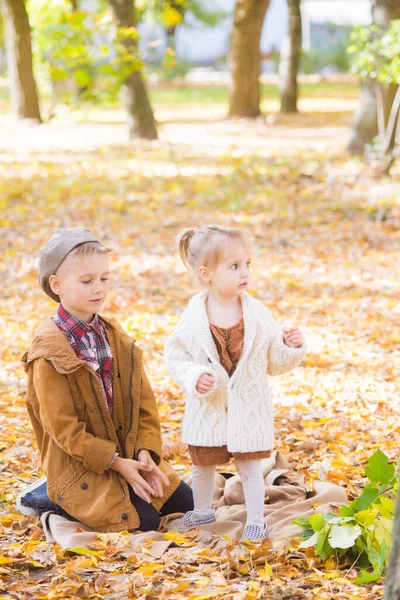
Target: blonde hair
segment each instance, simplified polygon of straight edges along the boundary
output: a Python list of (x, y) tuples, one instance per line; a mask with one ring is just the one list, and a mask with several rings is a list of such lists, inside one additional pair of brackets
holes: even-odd
[(57, 268), (56, 272), (53, 274), (59, 274), (60, 270), (66, 268), (65, 265), (68, 264), (68, 260), (72, 257), (73, 258), (77, 257), (80, 258), (93, 255), (94, 254), (106, 254), (112, 252), (112, 249), (104, 245), (100, 242), (96, 241), (89, 241), (78, 245), (69, 252)]
[(189, 228), (182, 231), (178, 236), (179, 252), (181, 258), (186, 267), (195, 273), (201, 266), (205, 266), (211, 271), (216, 268), (221, 260), (224, 250), (228, 247), (229, 242), (234, 241), (242, 243), (248, 249), (251, 244), (251, 238), (247, 231), (234, 228), (228, 228), (224, 229), (214, 225), (210, 225), (199, 228)]
[(111, 248), (108, 247), (97, 241), (92, 241), (88, 242), (85, 242), (75, 247), (67, 256), (75, 256), (82, 257), (95, 254), (104, 254), (112, 252)]

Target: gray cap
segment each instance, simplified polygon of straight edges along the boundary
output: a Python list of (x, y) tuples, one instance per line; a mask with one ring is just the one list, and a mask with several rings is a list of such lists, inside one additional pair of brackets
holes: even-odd
[(60, 297), (51, 290), (49, 283), (49, 277), (55, 273), (68, 254), (75, 248), (83, 243), (92, 242), (100, 242), (89, 229), (80, 227), (63, 229), (59, 228), (48, 241), (44, 244), (40, 250), (39, 266), (38, 271), (38, 281), (45, 293), (60, 304)]

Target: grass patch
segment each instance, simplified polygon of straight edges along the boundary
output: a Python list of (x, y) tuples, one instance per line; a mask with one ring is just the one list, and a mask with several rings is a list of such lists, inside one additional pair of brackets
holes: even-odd
[[(204, 106), (208, 104), (217, 104), (226, 105), (228, 101), (229, 87), (225, 85), (195, 86), (175, 86), (171, 85), (167, 87), (158, 87), (150, 88), (150, 98), (153, 105), (179, 105), (200, 104)], [(341, 99), (354, 98), (358, 97), (359, 86), (352, 82), (346, 83), (324, 82), (314, 83), (304, 83), (299, 86), (299, 98), (336, 98)], [(279, 88), (277, 84), (268, 83), (261, 85), (261, 101), (272, 99), (279, 100)], [(9, 92), (5, 87), (0, 87), (0, 114), (7, 114), (11, 109)], [(113, 104), (102, 108), (120, 108), (119, 103)], [(44, 107), (48, 102), (48, 98), (42, 98), (41, 103)]]

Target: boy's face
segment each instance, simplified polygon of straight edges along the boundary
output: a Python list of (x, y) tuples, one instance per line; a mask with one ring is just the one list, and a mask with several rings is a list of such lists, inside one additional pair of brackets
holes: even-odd
[(105, 300), (109, 290), (109, 260), (107, 254), (95, 253), (87, 256), (68, 256), (61, 265), (56, 274), (49, 277), (49, 282), (53, 292), (59, 295), (63, 306), (66, 310), (76, 317), (89, 323), (95, 314), (99, 311)]

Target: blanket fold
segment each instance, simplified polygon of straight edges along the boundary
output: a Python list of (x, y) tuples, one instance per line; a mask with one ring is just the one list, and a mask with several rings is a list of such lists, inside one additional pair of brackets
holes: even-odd
[[(287, 460), (276, 450), (270, 457), (261, 461), (265, 485), (265, 500), (264, 515), (269, 527), (268, 536), (275, 541), (293, 538), (301, 533), (301, 529), (293, 524), (293, 520), (299, 517), (307, 518), (315, 512), (327, 513), (335, 506), (348, 503), (345, 489), (329, 482), (314, 481), (312, 492), (307, 492), (303, 475), (293, 471)], [(232, 540), (239, 539), (246, 521), (246, 510), (244, 502), (243, 489), (238, 475), (217, 473), (214, 500), (217, 522), (204, 526), (191, 540), (191, 546), (184, 548), (184, 552), (195, 552), (211, 545), (216, 549), (223, 548), (229, 544), (228, 538)], [(42, 514), (41, 520), (46, 538), (49, 543), (58, 543), (64, 550), (79, 547), (88, 547), (96, 541), (115, 534), (100, 534), (84, 524), (70, 521), (53, 513)], [(162, 518), (159, 531), (143, 532), (133, 532), (126, 536), (121, 556), (129, 556), (134, 552), (139, 560), (153, 560), (161, 557), (166, 552), (174, 554), (183, 551), (173, 539), (165, 539), (164, 533), (169, 522), (182, 515), (175, 514)], [(191, 485), (191, 473), (182, 478)], [(147, 552), (142, 552), (144, 545)]]

